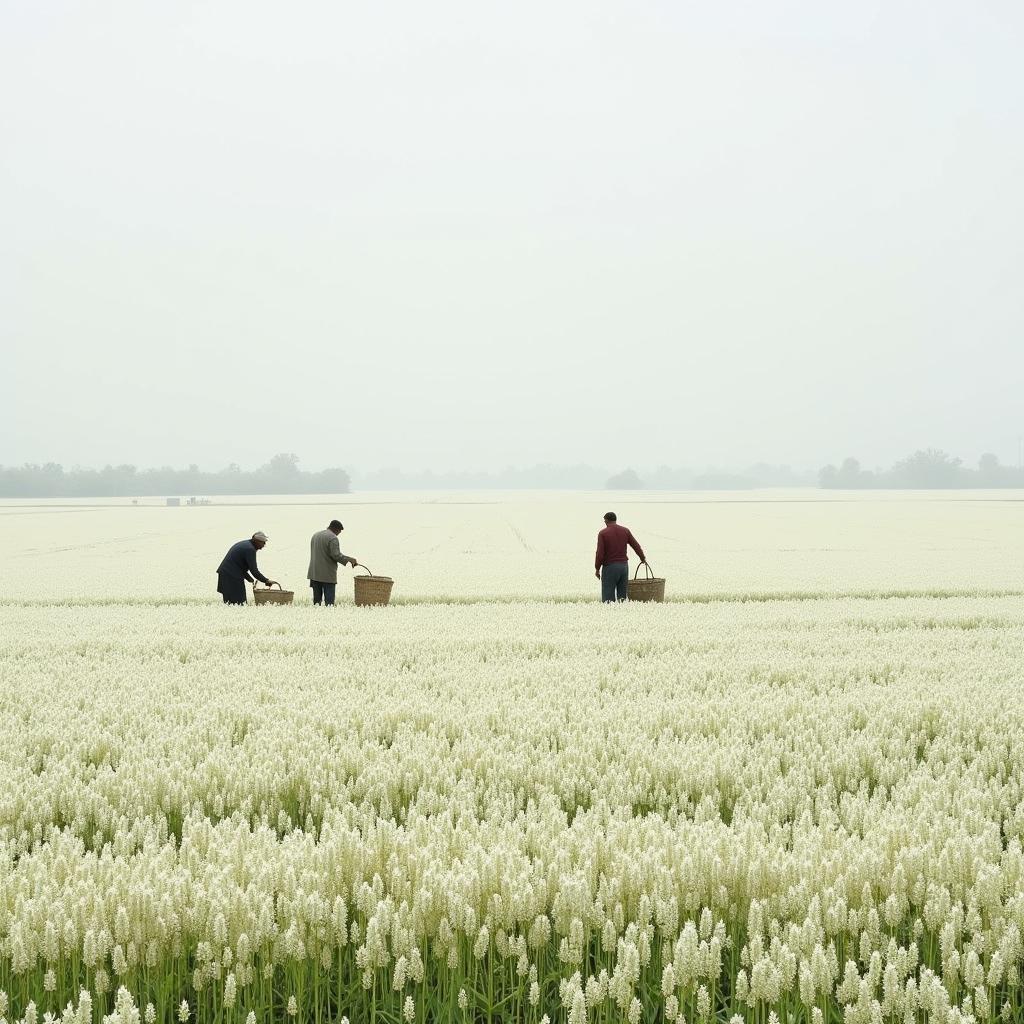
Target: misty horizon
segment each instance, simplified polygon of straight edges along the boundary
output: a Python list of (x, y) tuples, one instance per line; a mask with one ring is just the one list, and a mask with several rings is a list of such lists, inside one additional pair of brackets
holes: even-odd
[(149, 497), (161, 495), (335, 494), (364, 491), (456, 489), (543, 490), (720, 490), (816, 487), (826, 489), (905, 489), (1024, 488), (1024, 470), (1019, 459), (1016, 465), (1003, 464), (994, 453), (984, 453), (975, 466), (936, 448), (920, 449), (886, 467), (868, 467), (851, 455), (813, 471), (796, 469), (788, 465), (759, 462), (740, 467), (632, 466), (612, 471), (605, 467), (585, 463), (492, 467), (480, 471), (431, 469), (419, 472), (392, 466), (363, 472), (342, 467), (307, 468), (295, 453), (279, 453), (254, 468), (233, 463), (213, 471), (194, 462), (185, 467), (141, 467), (125, 464), (88, 468), (48, 463), (13, 467), (0, 465), (0, 497)]
[[(338, 468), (346, 471), (355, 479), (388, 473), (416, 476), (432, 474), (450, 476), (526, 472), (537, 469), (580, 468), (611, 474), (629, 469), (642, 474), (665, 469), (690, 471), (695, 473), (738, 472), (756, 467), (768, 467), (790, 471), (795, 474), (816, 474), (827, 465), (840, 463), (852, 457), (869, 469), (877, 471), (886, 469), (915, 452), (940, 451), (968, 467), (976, 467), (982, 459), (993, 456), (1005, 467), (1020, 467), (1024, 453), (1024, 436), (1015, 444), (1014, 451), (1002, 454), (988, 450), (978, 452), (976, 456), (964, 456), (961, 450), (946, 450), (925, 442), (906, 452), (896, 453), (886, 460), (871, 463), (859, 456), (857, 446), (838, 452), (819, 465), (803, 465), (781, 458), (753, 458), (734, 463), (718, 463), (694, 457), (658, 462), (637, 460), (623, 465), (603, 463), (595, 459), (581, 458), (564, 462), (523, 460), (491, 465), (450, 465), (440, 464), (421, 466), (395, 463), (372, 466), (358, 466), (344, 459), (313, 465), (299, 454), (294, 455), (302, 471), (315, 473)], [(232, 459), (225, 463), (193, 458), (157, 463), (134, 462), (107, 458), (90, 464), (67, 462), (55, 457), (17, 462), (0, 459), (0, 469), (16, 469), (28, 466), (56, 465), (67, 471), (97, 472), (110, 467), (130, 467), (139, 471), (196, 469), (206, 473), (234, 471), (252, 472), (265, 465), (267, 458), (245, 463)]]

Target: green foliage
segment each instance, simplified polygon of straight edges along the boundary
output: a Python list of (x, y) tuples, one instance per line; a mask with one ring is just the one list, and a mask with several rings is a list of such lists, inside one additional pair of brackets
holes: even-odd
[(58, 464), (0, 467), (0, 497), (139, 497), (173, 495), (234, 495), (312, 493), (348, 493), (351, 479), (345, 470), (336, 467), (308, 473), (299, 469), (297, 455), (282, 453), (274, 456), (263, 466), (253, 471), (244, 471), (234, 464), (218, 472), (202, 471), (194, 464), (183, 470), (164, 467), (157, 469), (139, 470), (131, 465), (107, 466), (100, 470), (75, 468), (67, 471)]

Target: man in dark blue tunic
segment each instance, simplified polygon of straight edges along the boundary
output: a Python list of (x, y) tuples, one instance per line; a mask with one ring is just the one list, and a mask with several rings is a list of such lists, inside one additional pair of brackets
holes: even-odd
[(247, 600), (245, 583), (259, 580), (268, 586), (275, 585), (276, 581), (270, 580), (259, 571), (255, 553), (264, 547), (268, 539), (262, 531), (258, 531), (248, 540), (239, 541), (231, 546), (218, 568), (218, 590), (226, 604), (245, 604)]

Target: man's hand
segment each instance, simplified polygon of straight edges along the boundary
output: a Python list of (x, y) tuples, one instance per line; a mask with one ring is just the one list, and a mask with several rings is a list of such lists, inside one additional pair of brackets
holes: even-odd
[(348, 562), (350, 566), (354, 569), (358, 564), (356, 557), (349, 557)]
[(595, 570), (595, 576), (599, 581), (601, 577), (600, 573), (600, 570)]
[(268, 580), (266, 585), (269, 587), (276, 585), (280, 586), (280, 584), (276, 581), (272, 580)]

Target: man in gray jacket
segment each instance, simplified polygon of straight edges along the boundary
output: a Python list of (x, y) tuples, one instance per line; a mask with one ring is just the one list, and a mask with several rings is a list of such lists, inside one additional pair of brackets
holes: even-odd
[(319, 531), (312, 536), (310, 544), (310, 563), (307, 575), (313, 592), (313, 604), (334, 605), (335, 601), (338, 565), (350, 564), (353, 568), (358, 564), (355, 557), (346, 555), (341, 552), (338, 536), (343, 529), (342, 522), (333, 519), (326, 529)]

